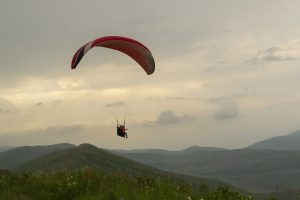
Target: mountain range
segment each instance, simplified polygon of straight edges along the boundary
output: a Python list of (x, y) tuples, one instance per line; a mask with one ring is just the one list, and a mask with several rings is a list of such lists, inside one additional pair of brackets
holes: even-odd
[(155, 153), (121, 153), (122, 156), (163, 170), (190, 175), (192, 176), (216, 178), (242, 188), (243, 189), (254, 192), (268, 192), (293, 188), (298, 189), (300, 182), (300, 155), (300, 151), (261, 150), (243, 149), (239, 149), (235, 150), (227, 150), (208, 152), (210, 151), (202, 151), (187, 153), (175, 153), (167, 155)]
[[(297, 131), (284, 136), (280, 136), (261, 141), (254, 144), (243, 149), (238, 149), (230, 150), (228, 149), (200, 147), (195, 146), (179, 151), (166, 151), (157, 149), (129, 150), (125, 151), (115, 150), (116, 153), (130, 159), (164, 170), (195, 176), (216, 178), (249, 191), (256, 192), (267, 192), (291, 189), (299, 189), (300, 181), (300, 151), (300, 131)], [(290, 140), (294, 142), (289, 143)]]
[(300, 181), (300, 152), (298, 146), (300, 146), (300, 142), (296, 145), (289, 145), (288, 141), (292, 139), (295, 141), (300, 138), (300, 130), (288, 135), (271, 138), (254, 144), (243, 149), (229, 149), (210, 147), (202, 147), (194, 146), (181, 150), (175, 151), (156, 149), (114, 150), (103, 150), (89, 144), (84, 144), (77, 146), (68, 143), (54, 145), (17, 147), (0, 153), (0, 170), (9, 170), (14, 172), (54, 170), (66, 170), (85, 167), (91, 167), (105, 171), (124, 171), (131, 174), (151, 174), (162, 173), (161, 170), (197, 177), (207, 178), (201, 180), (211, 185), (215, 185), (221, 182), (215, 180), (220, 180), (247, 191), (256, 192), (279, 192), (287, 189), (291, 193), (299, 189)]
[[(190, 177), (186, 175), (181, 175), (163, 171), (134, 161), (111, 153), (90, 144), (82, 144), (78, 146), (74, 146), (69, 144), (60, 144), (56, 145), (51, 145), (51, 147), (58, 146), (65, 147), (49, 153), (44, 152), (44, 155), (35, 158), (31, 158), (10, 169), (13, 173), (34, 172), (46, 172), (56, 170), (63, 171), (67, 171), (79, 169), (90, 168), (100, 170), (106, 173), (122, 173), (131, 176), (146, 176), (168, 178), (172, 177), (176, 180), (187, 180), (197, 185), (205, 184), (211, 188), (215, 188), (221, 184), (244, 193), (248, 193), (246, 191), (238, 189), (228, 184), (215, 179), (195, 177)], [(46, 149), (49, 149), (49, 146), (45, 146)], [(38, 147), (43, 149), (43, 145)], [(36, 147), (32, 147), (32, 149), (36, 149)], [(25, 153), (28, 150), (24, 150)]]

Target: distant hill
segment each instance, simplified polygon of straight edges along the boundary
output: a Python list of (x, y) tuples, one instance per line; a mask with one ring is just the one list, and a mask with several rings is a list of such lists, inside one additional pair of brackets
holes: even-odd
[(196, 146), (192, 146), (188, 148), (182, 150), (182, 152), (190, 152), (188, 153), (192, 152), (205, 151), (211, 151), (209, 152), (214, 151), (221, 151), (228, 150), (224, 148), (210, 147), (202, 147)]
[(300, 178), (300, 151), (261, 150), (247, 149), (235, 149), (237, 150), (203, 151), (193, 151), (183, 154), (181, 152), (167, 155), (162, 154), (144, 153), (121, 153), (121, 155), (130, 159), (161, 169), (178, 173), (201, 177), (209, 177), (219, 179), (246, 190), (253, 192), (266, 192), (290, 189), (290, 188), (299, 189), (300, 181), (299, 176)]
[(70, 148), (75, 147), (75, 145), (66, 143), (62, 143), (60, 144), (49, 145), (41, 146), (24, 146), (11, 149), (0, 153), (0, 169), (3, 169), (10, 170), (22, 163), (33, 159), (41, 156), (58, 150)]
[(82, 168), (86, 167), (90, 167), (96, 169), (100, 169), (104, 171), (126, 171), (129, 173), (148, 173), (159, 172), (159, 170), (144, 165), (122, 157), (110, 153), (89, 144), (82, 144), (77, 147), (70, 148), (57, 151), (44, 155), (22, 164), (13, 169), (13, 171), (21, 172), (26, 171), (37, 171), (60, 170), (69, 170)]
[(252, 145), (247, 147), (247, 148), (252, 149), (267, 149), (286, 150), (295, 150), (300, 151), (300, 130), (298, 130), (288, 135), (282, 136), (273, 137), (269, 139), (264, 140), (256, 143)]
[(288, 135), (292, 136), (296, 136), (296, 135), (300, 136), (300, 130), (298, 130), (294, 132)]
[(118, 150), (107, 150), (110, 151), (112, 153), (118, 152), (119, 153), (148, 153), (159, 154), (166, 155), (173, 154), (174, 152), (169, 150), (153, 149), (140, 149), (126, 150), (122, 150), (116, 149)]
[(15, 147), (5, 146), (0, 146), (0, 153), (8, 150), (13, 148)]
[(171, 150), (153, 149), (142, 149), (124, 150), (113, 150), (110, 152), (127, 153), (147, 153), (163, 155), (168, 155), (183, 154), (192, 152), (205, 151), (217, 151), (226, 150), (225, 148), (207, 147), (191, 146), (191, 147), (181, 150)]
[(243, 190), (237, 189), (229, 184), (210, 178), (203, 178), (189, 177), (185, 175), (176, 174), (163, 171), (156, 168), (139, 163), (126, 158), (113, 154), (89, 144), (81, 144), (79, 146), (62, 150), (56, 151), (43, 156), (39, 157), (27, 162), (20, 165), (13, 169), (13, 172), (32, 172), (41, 171), (64, 170), (72, 170), (79, 169), (87, 167), (100, 170), (108, 173), (113, 172), (120, 172), (130, 176), (151, 176), (172, 177), (178, 180), (183, 180), (195, 183), (200, 185), (204, 183), (211, 188), (215, 188), (221, 184), (244, 193), (247, 193)]

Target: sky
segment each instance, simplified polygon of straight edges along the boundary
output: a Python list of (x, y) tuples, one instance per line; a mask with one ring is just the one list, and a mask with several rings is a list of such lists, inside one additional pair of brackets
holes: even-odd
[[(299, 129), (300, 109), (300, 2), (296, 0), (228, 0), (224, 1), (210, 0), (188, 0), (184, 1), (152, 0), (110, 0), (75, 0), (71, 1), (47, 0), (0, 0), (0, 146), (42, 145), (66, 142), (75, 144), (90, 143), (103, 148), (116, 149), (126, 149), (155, 148), (175, 150), (195, 145), (206, 147), (242, 148), (261, 140), (280, 135), (284, 135)], [(151, 50), (157, 65), (154, 74), (148, 76), (134, 60), (122, 53), (104, 48), (95, 48), (88, 52), (74, 71), (70, 69), (71, 59), (78, 48), (97, 37), (116, 35), (133, 38), (143, 43)], [(116, 120), (126, 120), (129, 139), (124, 139), (116, 136)]]

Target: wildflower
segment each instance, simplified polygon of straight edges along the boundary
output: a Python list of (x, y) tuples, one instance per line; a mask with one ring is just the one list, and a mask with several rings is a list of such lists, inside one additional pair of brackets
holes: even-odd
[(189, 195), (187, 198), (188, 200), (192, 200), (192, 199)]

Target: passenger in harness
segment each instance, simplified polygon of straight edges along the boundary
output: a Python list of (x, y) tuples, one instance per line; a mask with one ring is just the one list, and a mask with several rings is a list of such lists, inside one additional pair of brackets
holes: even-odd
[(125, 121), (124, 119), (124, 124), (122, 125), (121, 126), (117, 120), (117, 135), (121, 137), (128, 138), (126, 130), (129, 130), (125, 128)]

